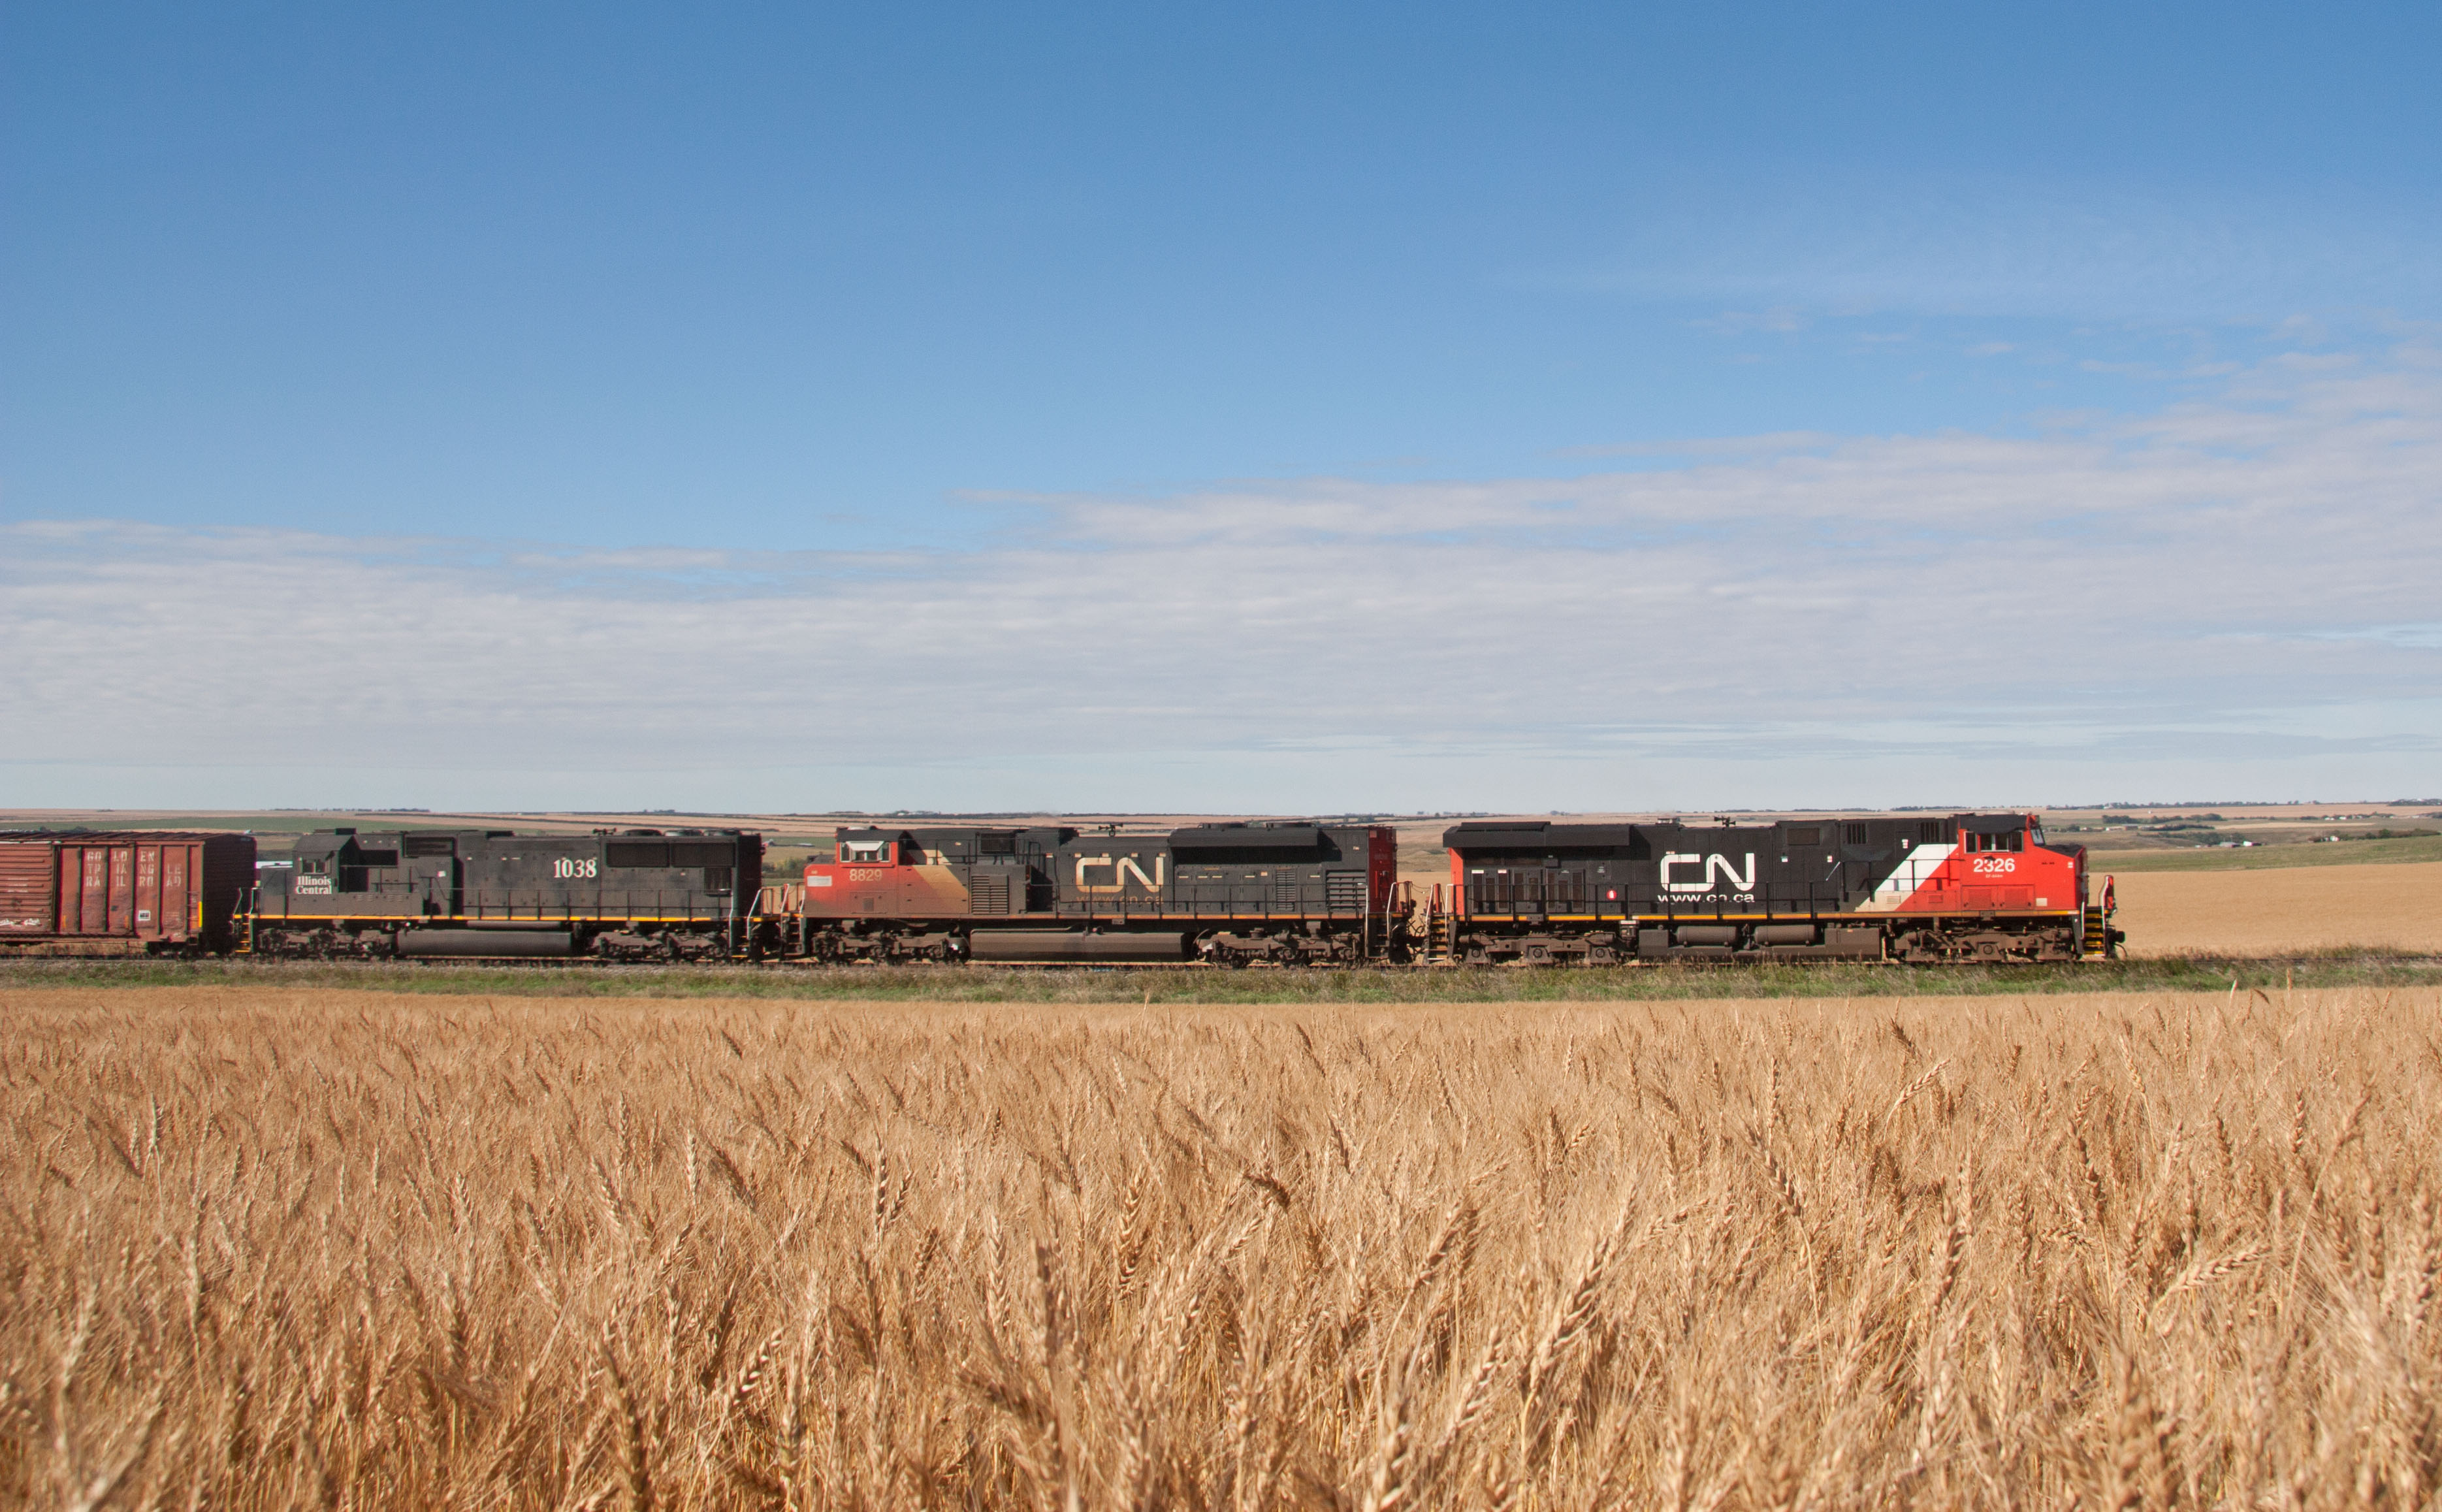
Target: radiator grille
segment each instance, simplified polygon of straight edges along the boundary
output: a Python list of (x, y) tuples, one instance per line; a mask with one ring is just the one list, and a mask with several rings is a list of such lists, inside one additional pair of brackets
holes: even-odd
[(978, 870), (973, 874), (970, 882), (971, 910), (975, 915), (1007, 915), (1011, 910), (1011, 878), (1005, 874)]

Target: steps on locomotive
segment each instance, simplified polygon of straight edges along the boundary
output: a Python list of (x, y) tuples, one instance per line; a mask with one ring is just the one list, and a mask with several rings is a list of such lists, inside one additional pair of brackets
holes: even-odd
[(2117, 956), (2119, 944), (2125, 938), (2125, 933), (2110, 926), (2105, 909), (2098, 906), (2088, 906), (2084, 911), (2084, 930), (2081, 943), (2083, 954), (2095, 956)]

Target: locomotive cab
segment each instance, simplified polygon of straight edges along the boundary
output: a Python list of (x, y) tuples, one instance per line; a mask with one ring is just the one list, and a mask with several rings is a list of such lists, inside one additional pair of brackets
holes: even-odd
[(2038, 817), (2025, 814), (1962, 816), (1957, 852), (1931, 881), (1929, 892), (1902, 909), (1927, 908), (1978, 913), (2017, 912), (2055, 913), (2084, 906), (2084, 847), (2056, 847), (2045, 845)]
[(293, 865), (284, 879), (285, 892), (304, 911), (350, 917), (431, 918), (451, 915), (457, 910), (463, 879), (458, 860), (460, 835), (455, 832), (415, 831), (360, 832), (351, 827), (305, 834), (296, 844)]

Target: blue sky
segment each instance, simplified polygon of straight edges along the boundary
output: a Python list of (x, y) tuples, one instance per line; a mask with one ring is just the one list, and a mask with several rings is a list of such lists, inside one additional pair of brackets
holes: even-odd
[[(2434, 322), (2442, 319), (2442, 13), (2425, 7), (662, 9), (17, 8), (0, 25), (0, 775), (28, 802), (384, 802), (853, 807), (1600, 808), (2091, 798), (2438, 792)], [(301, 623), (331, 667), (446, 654), (459, 671), (338, 699), (283, 639)], [(111, 647), (199, 620), (216, 664), (171, 688)], [(2004, 611), (1967, 586), (2000, 550), (2080, 586)], [(1461, 625), (1489, 658), (1412, 684), (1379, 665), (1427, 656)], [(634, 738), (679, 707), (722, 738), (713, 756)], [(543, 721), (531, 685), (482, 667), (505, 636), (567, 705)], [(1021, 751), (978, 755), (951, 714), (981, 700)], [(1917, 646), (1877, 577), (1895, 563), (1933, 619)], [(1741, 605), (1738, 628), (1659, 606), (1679, 591)], [(1026, 606), (1065, 581), (1108, 617)], [(2214, 648), (2252, 635), (2287, 649), (2221, 666)], [(399, 601), (442, 617), (401, 645)]]

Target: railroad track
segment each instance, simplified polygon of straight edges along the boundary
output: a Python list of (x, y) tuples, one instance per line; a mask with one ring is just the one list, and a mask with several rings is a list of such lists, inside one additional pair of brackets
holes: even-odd
[(1901, 974), (1942, 972), (2036, 973), (2045, 975), (2251, 973), (2379, 968), (2442, 971), (2442, 954), (2149, 956), (2052, 963), (1968, 961), (1921, 964), (1888, 960), (1782, 961), (1632, 961), (1597, 966), (1366, 964), (1285, 965), (1259, 962), (1234, 966), (1204, 961), (1155, 962), (816, 962), (799, 959), (635, 962), (575, 957), (314, 958), (237, 956), (202, 959), (141, 956), (24, 956), (0, 959), (8, 975), (176, 968), (296, 973), (336, 967), (365, 973), (412, 975), (475, 970), (493, 972), (661, 975), (708, 973), (845, 977), (884, 970), (961, 975), (983, 971), (1209, 974), (1303, 972), (1384, 977), (1443, 975), (1454, 971), (1531, 975), (1559, 971), (1626, 975), (1674, 971), (1722, 973), (1765, 967), (1808, 971), (1861, 968)]

